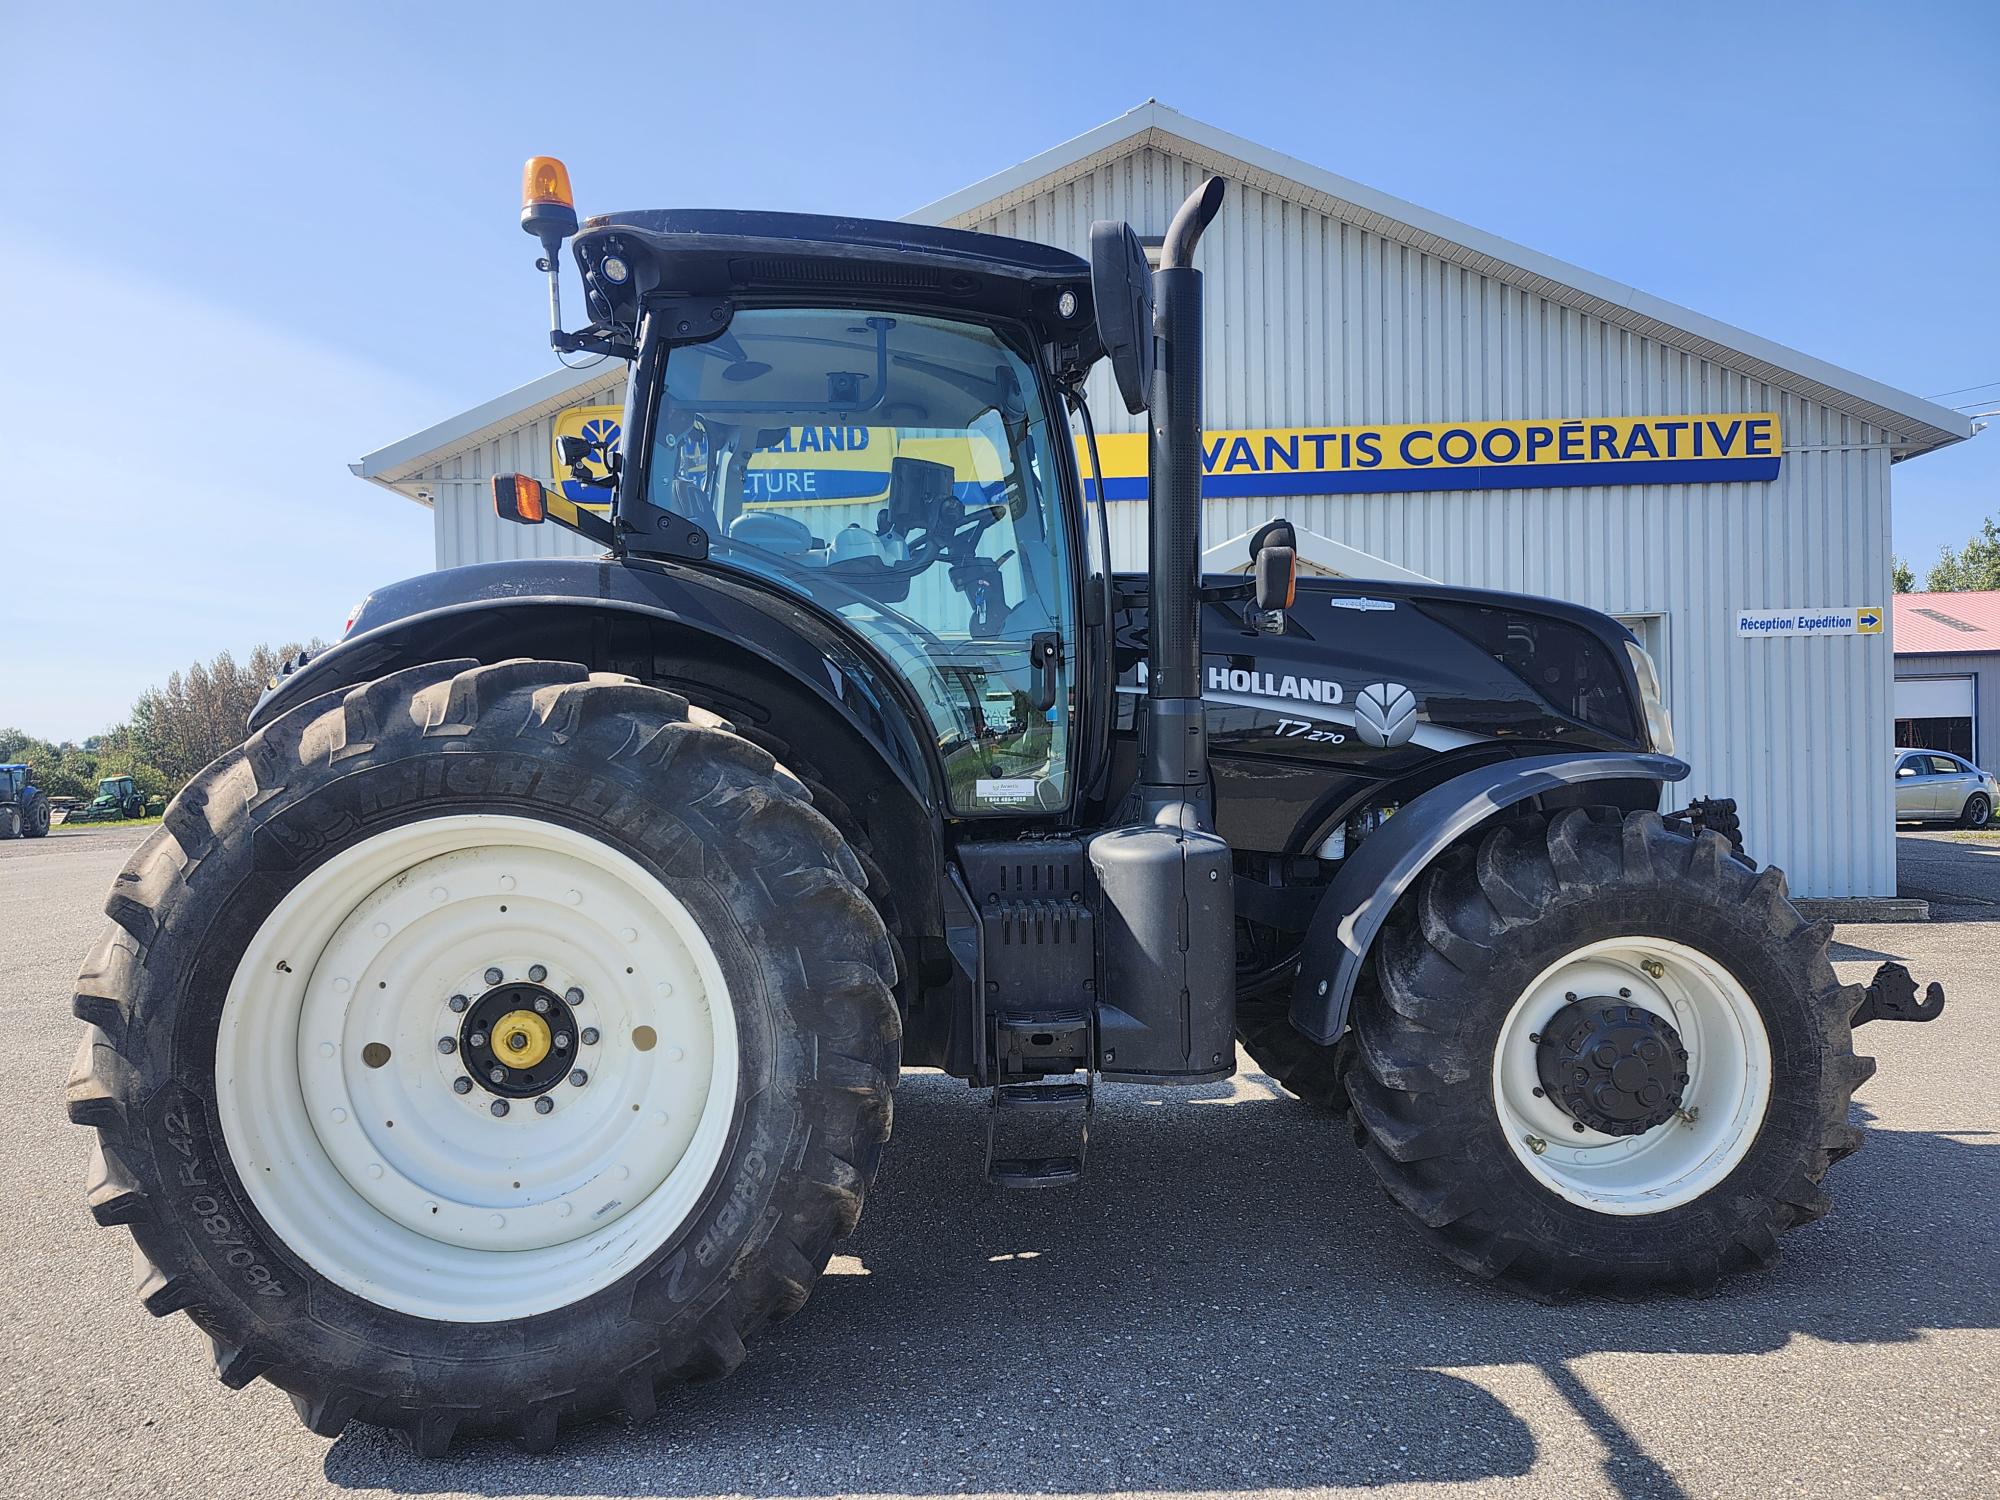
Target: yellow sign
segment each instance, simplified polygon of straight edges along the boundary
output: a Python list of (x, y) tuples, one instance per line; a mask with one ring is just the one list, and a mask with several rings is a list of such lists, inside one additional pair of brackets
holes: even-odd
[[(1608, 484), (1768, 480), (1776, 477), (1783, 452), (1779, 414), (1760, 413), (1208, 431), (1203, 438), (1203, 495), (1211, 497), (1546, 487)], [(1106, 499), (1142, 499), (1146, 492), (1147, 435), (1123, 432), (1100, 437)], [(1080, 461), (1089, 475), (1087, 450)]]
[[(1203, 495), (1209, 498), (1633, 484), (1767, 481), (1777, 478), (1784, 446), (1777, 412), (1208, 431), (1203, 438)], [(1002, 477), (1001, 456), (984, 434), (960, 432), (930, 437), (891, 427), (827, 426), (790, 428), (780, 446), (755, 453), (746, 467), (745, 502), (753, 508), (883, 503), (892, 459), (913, 456), (951, 464), (961, 486), (990, 486)], [(1146, 498), (1147, 434), (1113, 433), (1100, 436), (1105, 500)], [(615, 447), (620, 440), (621, 406), (572, 407), (555, 418), (554, 437), (585, 436)], [(564, 478), (562, 493), (581, 504), (608, 505), (604, 465), (591, 460), (593, 482)], [(1079, 442), (1078, 459), (1085, 477), (1091, 473), (1088, 449)], [(568, 471), (552, 453), (557, 474)]]
[[(558, 413), (553, 427), (551, 455), (552, 473), (558, 476), (562, 493), (570, 500), (595, 507), (608, 506), (610, 499), (608, 466), (602, 461), (602, 454), (619, 447), (622, 441), (623, 407), (614, 405), (572, 407)], [(561, 459), (561, 442), (564, 437), (584, 437), (602, 445), (586, 462), (592, 476), (592, 480), (581, 480), (571, 476), (569, 466)]]

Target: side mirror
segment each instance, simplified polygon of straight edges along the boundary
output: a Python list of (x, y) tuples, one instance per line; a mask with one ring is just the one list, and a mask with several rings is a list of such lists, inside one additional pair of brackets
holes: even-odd
[(521, 524), (541, 524), (546, 518), (546, 498), (543, 485), (537, 480), (521, 474), (493, 475), (492, 490), (495, 513), (502, 519)]
[[(1274, 519), (1258, 530), (1250, 542), (1256, 609), (1266, 614), (1280, 614), (1291, 607), (1295, 601), (1297, 571), (1295, 530), (1287, 520)], [(1282, 629), (1281, 620), (1276, 627)]]
[(1152, 272), (1138, 237), (1129, 224), (1119, 221), (1096, 221), (1090, 231), (1091, 288), (1100, 340), (1112, 364), (1116, 383), (1129, 412), (1136, 414), (1147, 409), (1155, 359)]
[(1284, 546), (1266, 546), (1257, 553), (1254, 565), (1257, 607), (1264, 612), (1288, 610), (1294, 604), (1296, 587), (1296, 555), (1294, 549)]

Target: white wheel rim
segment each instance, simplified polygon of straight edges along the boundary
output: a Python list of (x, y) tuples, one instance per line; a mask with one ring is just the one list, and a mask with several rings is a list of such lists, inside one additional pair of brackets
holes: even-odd
[[(689, 910), (635, 861), (581, 832), (517, 816), (451, 815), (400, 826), (341, 851), (287, 894), (249, 944), (225, 1000), (217, 1047), (217, 1106), (224, 1138), (248, 1195), (278, 1237), (316, 1270), (354, 1294), (402, 1312), (453, 1322), (491, 1322), (551, 1311), (609, 1285), (652, 1255), (687, 1221), (721, 1163), (733, 1116), (738, 1077), (736, 1021), (716, 955)], [(498, 1117), (486, 1086), (455, 1093), (466, 1050), (440, 1051), (440, 1038), (459, 1039), (463, 1016), (449, 1008), (453, 994), (479, 1001), (489, 968), (518, 984), (539, 964), (555, 994), (581, 989), (571, 1044), (586, 1082), (556, 1084), (547, 1114), (519, 1097)]]
[[(1771, 1047), (1761, 1016), (1746, 990), (1720, 962), (1686, 945), (1654, 937), (1607, 939), (1576, 950), (1542, 972), (1515, 1002), (1499, 1030), (1491, 1083), (1500, 1123), (1512, 1152), (1538, 1181), (1569, 1202), (1612, 1216), (1663, 1212), (1701, 1197), (1729, 1176), (1752, 1146), (1770, 1101)], [(1616, 1136), (1585, 1127), (1541, 1092), (1534, 1039), (1572, 996), (1605, 996), (1649, 1011), (1671, 1022), (1689, 1054), (1681, 1114), (1637, 1136)]]

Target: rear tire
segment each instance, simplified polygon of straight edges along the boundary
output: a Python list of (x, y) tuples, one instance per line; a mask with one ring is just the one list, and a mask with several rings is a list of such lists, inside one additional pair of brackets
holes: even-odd
[[(1710, 1284), (1731, 1268), (1774, 1260), (1781, 1234), (1827, 1211), (1822, 1181), (1830, 1164), (1858, 1147), (1862, 1132), (1848, 1122), (1850, 1094), (1875, 1065), (1853, 1053), (1849, 1019), (1863, 992), (1837, 982), (1825, 956), (1830, 929), (1800, 917), (1777, 870), (1751, 871), (1713, 831), (1692, 838), (1664, 827), (1657, 814), (1576, 809), (1505, 823), (1446, 853), (1398, 908), (1374, 952), (1379, 990), (1358, 996), (1347, 1076), (1357, 1139), (1386, 1192), (1418, 1221), (1433, 1245), (1462, 1268), (1545, 1300), (1581, 1291)], [(1629, 1137), (1584, 1126), (1538, 1087), (1537, 1014), (1554, 1021), (1573, 987), (1673, 1020), (1690, 1056), (1685, 1100), (1708, 1103)]]
[[(80, 976), (75, 1011), (89, 1024), (69, 1087), (71, 1118), (96, 1129), (87, 1196), (97, 1221), (131, 1228), (139, 1295), (156, 1316), (183, 1310), (213, 1339), (216, 1374), (233, 1388), (263, 1376), (288, 1392), (311, 1430), (332, 1437), (355, 1419), (403, 1429), (420, 1453), (441, 1453), (458, 1432), (505, 1432), (542, 1449), (562, 1424), (609, 1411), (650, 1415), (659, 1383), (724, 1375), (744, 1358), (744, 1339), (801, 1307), (838, 1239), (853, 1230), (888, 1134), (899, 1039), (890, 948), (851, 851), (770, 755), (727, 731), (691, 720), (681, 697), (562, 662), (456, 662), (414, 668), (296, 707), (196, 777), (133, 859), (106, 905), (113, 922)], [(454, 987), (478, 995), (489, 962), (513, 985), (540, 953), (551, 988), (595, 962), (573, 1020), (606, 1017), (602, 1037), (577, 1035), (598, 1077), (561, 1077), (504, 1116), (464, 1068), (472, 1037), (441, 1046), (479, 1007), (444, 1006)], [(695, 1037), (714, 1031), (716, 1068), (688, 1099), (697, 1123), (654, 1105), (668, 1070), (702, 1060), (667, 1025), (615, 1028), (670, 1002)], [(266, 1003), (298, 1008), (289, 1051), (279, 1024), (266, 1068), (235, 1067)], [(276, 1230), (302, 1221), (298, 1177), (367, 1233)], [(533, 1131), (574, 1119), (569, 1157), (554, 1162)], [(478, 977), (462, 985), (425, 983), (430, 953)], [(676, 1161), (641, 1134), (648, 1124), (691, 1134)], [(491, 1184), (473, 1175), (487, 1145), (520, 1182)], [(319, 909), (323, 891), (332, 935), (319, 947), (295, 913)], [(407, 843), (416, 864), (383, 881), (376, 864)], [(289, 1072), (303, 1104), (250, 1079)], [(350, 1090), (353, 1120), (326, 1105), (333, 1086)], [(498, 873), (546, 856), (556, 875)], [(375, 1123), (392, 1097), (403, 1129)], [(619, 928), (627, 911), (661, 914)]]
[(1966, 829), (1983, 829), (1989, 825), (1992, 820), (1992, 805), (1984, 793), (1976, 793), (1968, 799), (1959, 820), (1959, 827)]
[(28, 838), (41, 838), (49, 834), (51, 819), (50, 807), (46, 797), (38, 796), (22, 811), (21, 836)]

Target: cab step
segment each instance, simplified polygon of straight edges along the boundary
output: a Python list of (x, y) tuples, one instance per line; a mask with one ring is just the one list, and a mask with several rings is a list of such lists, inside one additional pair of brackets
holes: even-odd
[[(1067, 1185), (1079, 1181), (1083, 1174), (1095, 1085), (1088, 1074), (1083, 1081), (1005, 1083), (994, 1087), (987, 1117), (986, 1181), (1007, 1188), (1032, 1188)], [(1040, 1154), (999, 1154), (1002, 1136), (1020, 1136), (1038, 1147), (1074, 1147)], [(1019, 1131), (1005, 1121), (1023, 1122)]]

